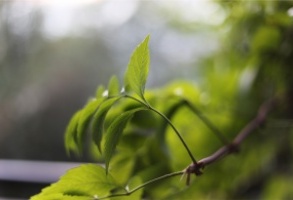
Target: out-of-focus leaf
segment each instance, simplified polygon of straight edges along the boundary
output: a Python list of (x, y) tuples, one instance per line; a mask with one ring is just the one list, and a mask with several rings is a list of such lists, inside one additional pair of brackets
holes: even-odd
[(105, 90), (105, 87), (102, 85), (101, 85), (97, 88), (96, 93), (96, 98), (100, 98), (103, 97), (103, 94)]
[(66, 129), (65, 136), (65, 147), (68, 155), (72, 151), (76, 153), (78, 152), (77, 137), (77, 127), (80, 116), (82, 112), (81, 113), (81, 109), (80, 111), (76, 112), (71, 119)]
[(273, 200), (276, 199), (292, 199), (293, 195), (293, 188), (292, 183), (293, 185), (292, 176), (288, 175), (286, 176), (276, 175), (267, 182), (266, 187), (263, 194), (263, 199)]
[(278, 47), (281, 37), (279, 30), (274, 27), (267, 26), (263, 26), (258, 29), (252, 41), (252, 49), (254, 53), (258, 53), (258, 52), (262, 53), (263, 52), (267, 52), (273, 50)]
[(92, 123), (91, 127), (92, 135), (93, 139), (99, 150), (101, 153), (101, 145), (102, 137), (104, 129), (104, 123), (106, 116), (108, 112), (114, 104), (114, 103), (120, 99), (119, 97), (114, 97), (116, 98), (111, 98), (104, 101), (100, 106), (96, 113), (94, 114)]
[(77, 132), (77, 141), (80, 153), (82, 150), (82, 146), (85, 134), (86, 134), (86, 130), (90, 121), (100, 105), (102, 103), (104, 99), (102, 98), (98, 98), (100, 99), (95, 99), (89, 102), (82, 110), (78, 121)]
[(80, 199), (82, 200), (86, 198), (88, 199), (92, 199), (107, 195), (109, 194), (111, 190), (116, 189), (117, 185), (111, 175), (109, 174), (106, 175), (104, 168), (98, 165), (92, 164), (85, 164), (67, 171), (67, 173), (61, 177), (59, 181), (44, 189), (43, 189), (41, 193), (31, 198), (33, 200), (40, 200), (49, 199), (48, 197), (52, 197), (51, 199)]
[(136, 112), (147, 109), (143, 107), (131, 110), (125, 112), (119, 116), (112, 122), (107, 131), (105, 137), (105, 144), (104, 151), (105, 157), (106, 171), (108, 171), (110, 161), (114, 152), (119, 139), (128, 121), (133, 115)]
[(149, 68), (150, 59), (149, 52), (148, 44), (150, 36), (148, 35), (144, 40), (133, 52), (128, 65), (125, 75), (124, 80), (124, 84), (126, 92), (133, 92), (140, 96), (143, 100), (144, 98), (144, 94), (145, 86), (147, 79)]
[(111, 173), (114, 178), (115, 176), (115, 179), (119, 185), (125, 185), (129, 179), (132, 175), (134, 166), (136, 161), (135, 156), (135, 152), (132, 153), (128, 152), (122, 152), (112, 157), (112, 161), (111, 159)]
[(108, 96), (110, 97), (114, 96), (119, 95), (120, 91), (119, 85), (119, 81), (117, 77), (116, 76), (112, 76), (109, 82), (108, 87)]

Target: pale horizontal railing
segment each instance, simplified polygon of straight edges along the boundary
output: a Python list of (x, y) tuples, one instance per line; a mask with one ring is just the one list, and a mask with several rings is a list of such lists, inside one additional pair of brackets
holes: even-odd
[(0, 181), (14, 181), (19, 182), (42, 183), (52, 183), (58, 180), (60, 176), (62, 176), (66, 171), (70, 169), (86, 163), (71, 162), (39, 161), (18, 160), (0, 159)]

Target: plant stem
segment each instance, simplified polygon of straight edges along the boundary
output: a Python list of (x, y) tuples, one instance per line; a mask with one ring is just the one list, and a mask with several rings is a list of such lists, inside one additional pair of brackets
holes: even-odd
[(198, 163), (204, 166), (205, 166), (214, 162), (218, 160), (231, 153), (237, 152), (241, 143), (243, 142), (245, 138), (262, 125), (263, 125), (265, 121), (267, 118), (268, 114), (276, 104), (277, 103), (277, 99), (273, 98), (268, 100), (261, 105), (255, 118), (248, 123), (237, 135), (234, 139), (232, 143), (223, 147), (218, 150), (213, 154), (205, 158), (201, 159)]
[(147, 108), (161, 116), (172, 128), (180, 140), (190, 157), (193, 163), (196, 164), (197, 164), (197, 162), (191, 151), (187, 145), (183, 138), (179, 132), (170, 120), (162, 113), (154, 108), (145, 101), (142, 101), (132, 96), (126, 95), (124, 96), (132, 99), (138, 102), (147, 107)]
[(229, 142), (225, 136), (221, 132), (206, 116), (202, 114), (200, 110), (189, 102), (187, 101), (185, 101), (187, 106), (194, 112), (203, 123), (205, 123), (205, 124), (218, 138), (224, 145), (228, 145), (229, 143)]
[(154, 108), (152, 107), (150, 107), (150, 110), (154, 111), (156, 113), (166, 120), (167, 122), (172, 128), (178, 137), (188, 153), (192, 161), (192, 162), (196, 164), (197, 162), (188, 146), (187, 145), (183, 138), (179, 132), (173, 124), (165, 115)]
[(150, 180), (138, 186), (127, 192), (126, 193), (114, 194), (107, 196), (99, 198), (97, 199), (100, 200), (110, 198), (124, 196), (128, 196), (137, 191), (147, 186), (148, 185), (152, 184), (161, 180), (169, 178), (176, 176), (181, 175), (185, 173), (184, 171), (179, 171), (175, 172), (167, 174), (161, 176)]

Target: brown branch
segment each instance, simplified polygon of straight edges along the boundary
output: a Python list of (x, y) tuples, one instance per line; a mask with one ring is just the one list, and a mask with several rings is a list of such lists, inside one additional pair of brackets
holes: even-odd
[(219, 149), (214, 153), (211, 155), (207, 157), (202, 159), (196, 163), (193, 163), (190, 165), (185, 169), (185, 173), (189, 176), (191, 174), (200, 175), (202, 174), (201, 170), (206, 166), (217, 161), (226, 156), (229, 154), (234, 153), (239, 151), (239, 147), (243, 140), (259, 127), (264, 124), (265, 121), (269, 112), (274, 106), (276, 103), (276, 99), (270, 99), (261, 105), (255, 118), (246, 125), (237, 135), (231, 144), (224, 146)]

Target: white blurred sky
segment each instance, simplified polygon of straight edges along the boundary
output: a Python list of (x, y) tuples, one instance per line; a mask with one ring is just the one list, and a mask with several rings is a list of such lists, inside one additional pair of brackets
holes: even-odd
[[(35, 0), (31, 1), (27, 1), (32, 3), (43, 10), (45, 14), (44, 31), (51, 36), (63, 36), (70, 32), (74, 32), (82, 26), (93, 26), (97, 28), (101, 28), (105, 25), (110, 26), (120, 25), (126, 22), (132, 17), (138, 7), (138, 5), (142, 1), (134, 0), (61, 0), (63, 1), (55, 0)], [(152, 3), (161, 8), (167, 10), (176, 14), (180, 13), (182, 19), (188, 22), (196, 21), (205, 23), (216, 24), (221, 22), (224, 18), (224, 14), (220, 10), (217, 4), (207, 0), (173, 0), (169, 1), (165, 0), (145, 0), (145, 1)], [(98, 8), (91, 12), (83, 13), (86, 7), (90, 12), (90, 7)]]
[[(131, 0), (61, 0), (18, 0), (9, 2), (9, 21), (11, 21), (17, 34), (21, 34), (21, 30), (26, 30), (29, 25), (25, 22), (30, 20), (30, 14), (37, 9), (41, 10), (43, 14), (42, 30), (47, 39), (55, 39), (65, 36), (77, 36), (86, 37), (94, 34), (94, 37), (99, 37), (112, 52), (113, 56), (111, 60), (116, 63), (114, 68), (121, 68), (120, 73), (124, 73), (124, 68), (119, 66), (127, 66), (127, 60), (133, 49), (147, 34), (151, 34), (152, 39), (150, 44), (152, 61), (156, 66), (151, 69), (149, 83), (163, 84), (166, 80), (174, 78), (168, 76), (171, 74), (177, 78), (188, 78), (195, 79), (190, 71), (197, 60), (203, 57), (217, 48), (217, 41), (218, 33), (212, 31), (206, 32), (199, 28), (199, 31), (193, 31), (189, 32), (183, 29), (189, 27), (195, 28), (198, 21), (201, 24), (208, 24), (215, 25), (221, 23), (225, 16), (225, 14), (218, 4), (207, 0)], [(177, 20), (182, 22), (184, 28), (173, 27), (168, 26)], [(6, 13), (0, 13), (3, 17)]]

